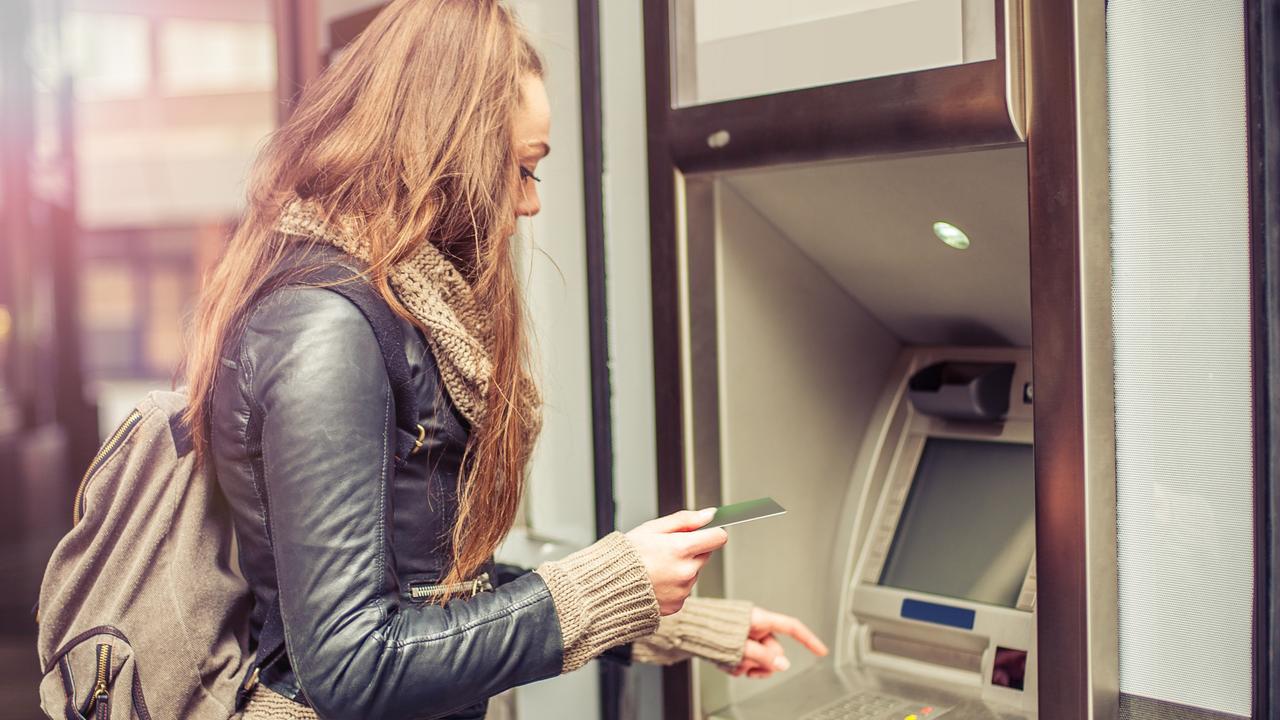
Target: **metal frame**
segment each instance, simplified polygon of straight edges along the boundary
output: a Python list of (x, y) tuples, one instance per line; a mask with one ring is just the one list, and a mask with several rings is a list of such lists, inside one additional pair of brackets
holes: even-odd
[(1038, 583), (1053, 590), (1038, 595), (1040, 668), (1054, 668), (1041, 676), (1040, 705), (1043, 718), (1111, 718), (1119, 711), (1117, 585), (1114, 562), (1090, 562), (1091, 558), (1116, 558), (1113, 357), (1110, 309), (1110, 254), (1104, 5), (1077, 0), (1031, 3), (1027, 20), (1029, 59), (1029, 151), (1033, 357), (1035, 380)]
[(1246, 4), (1246, 48), (1249, 89), (1248, 98), (1250, 177), (1252, 290), (1254, 363), (1255, 499), (1254, 718), (1270, 717), (1280, 706), (1280, 691), (1274, 675), (1280, 655), (1280, 570), (1277, 566), (1276, 533), (1280, 517), (1280, 488), (1276, 487), (1280, 468), (1280, 329), (1276, 324), (1280, 314), (1280, 290), (1275, 277), (1280, 264), (1280, 88), (1280, 0), (1248, 0)]
[[(1086, 510), (1106, 504), (1106, 493), (1114, 494), (1114, 459), (1107, 470), (1106, 434), (1115, 422), (1101, 401), (1110, 403), (1111, 379), (1101, 362), (1110, 350), (1110, 320), (1088, 339), (1081, 312), (1096, 321), (1109, 306), (1104, 293), (1110, 258), (1099, 250), (1096, 219), (1083, 213), (1105, 207), (1105, 184), (1081, 195), (1082, 168), (1093, 181), (1099, 168), (1105, 169), (1105, 145), (1090, 144), (1080, 155), (1076, 136), (1098, 124), (1098, 96), (1077, 97), (1077, 74), (1089, 79), (1079, 86), (1096, 94), (1102, 58), (1089, 54), (1083, 67), (1077, 67), (1077, 5), (1070, 0), (1027, 2), (1029, 175), (1032, 245), (1032, 313), (1035, 337), (1038, 529), (1039, 582), (1055, 590), (1042, 596), (1038, 610), (1041, 665), (1057, 668), (1040, 686), (1041, 718), (1110, 717), (1116, 709), (1114, 598), (1114, 583), (1087, 563), (1091, 551), (1101, 558), (1114, 543), (1114, 523)], [(1019, 141), (1005, 105), (1003, 5), (998, 3), (1001, 32), (997, 60), (704, 105), (673, 107), (689, 90), (673, 87), (672, 69), (687, 76), (694, 49), (678, 44), (692, 36), (686, 23), (683, 35), (670, 22), (673, 17), (689, 23), (691, 0), (645, 2), (645, 33), (658, 491), (659, 511), (670, 512), (685, 506), (692, 455), (686, 401), (681, 273), (700, 239), (689, 233), (682, 248), (683, 174), (804, 161), (1002, 144)], [(687, 663), (664, 670), (664, 711), (667, 718), (693, 718), (693, 680)], [(1101, 43), (1102, 8), (1080, 8), (1090, 42)], [(729, 143), (708, 143), (710, 135), (727, 130)], [(1078, 110), (1093, 113), (1078, 122)]]
[[(599, 0), (578, 0), (578, 38), (586, 250), (592, 429), (593, 473), (595, 504), (595, 523), (597, 535), (603, 537), (616, 529), (616, 514), (611, 400), (612, 396), (608, 340), (607, 285), (605, 266), (603, 178), (603, 113), (602, 109)], [(623, 678), (622, 668), (613, 662), (599, 662), (601, 716), (602, 720), (616, 720), (621, 717)]]
[(1066, 0), (1030, 3), (1027, 15), (1029, 56), (1028, 153), (1030, 187), (1031, 275), (1035, 388), (1038, 583), (1051, 591), (1038, 594), (1040, 667), (1054, 670), (1040, 675), (1041, 718), (1111, 718), (1119, 709), (1115, 563), (1090, 562), (1090, 558), (1115, 558), (1114, 400), (1110, 311), (1110, 270), (1105, 48), (1105, 8), (1101, 4)]

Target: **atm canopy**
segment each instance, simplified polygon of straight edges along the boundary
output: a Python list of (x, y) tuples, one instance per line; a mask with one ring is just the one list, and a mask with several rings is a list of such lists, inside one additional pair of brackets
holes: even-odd
[[(727, 183), (825, 270), (845, 289), (904, 343), (916, 345), (1031, 345), (1026, 152), (1024, 145), (985, 150), (788, 166), (726, 173)], [(941, 220), (962, 229), (972, 243), (964, 251), (947, 246), (934, 235), (933, 224)]]

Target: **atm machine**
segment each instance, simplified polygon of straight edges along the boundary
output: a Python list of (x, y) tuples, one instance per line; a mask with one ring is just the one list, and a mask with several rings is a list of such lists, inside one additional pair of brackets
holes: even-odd
[(790, 511), (781, 517), (730, 528), (729, 543), (703, 572), (698, 588), (704, 594), (745, 599), (800, 618), (828, 643), (833, 655), (819, 661), (791, 647), (792, 669), (765, 681), (727, 677), (706, 665), (695, 669), (696, 696), (704, 717), (731, 720), (1037, 717), (1039, 684), (1036, 627), (1034, 408), (1025, 148), (1010, 146), (742, 169), (684, 178), (688, 218), (708, 220), (705, 246), (690, 234), (687, 270), (690, 345), (688, 406), (694, 471), (685, 490), (693, 507), (771, 495)]
[(884, 386), (855, 475), (849, 483), (842, 516), (849, 539), (833, 655), (775, 688), (711, 714), (714, 719), (743, 720), (789, 717), (816, 720), (855, 718), (1036, 718), (1037, 674), (1035, 626), (1034, 489), (1031, 368), (1029, 352), (1016, 348), (914, 348), (903, 349)]

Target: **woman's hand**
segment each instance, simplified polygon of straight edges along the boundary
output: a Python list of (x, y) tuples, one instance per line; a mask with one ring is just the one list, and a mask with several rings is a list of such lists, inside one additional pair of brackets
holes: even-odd
[(698, 530), (713, 518), (714, 508), (701, 511), (680, 511), (642, 524), (626, 534), (638, 553), (649, 575), (662, 616), (678, 612), (690, 593), (702, 568), (711, 552), (723, 546), (727, 540), (727, 533), (721, 528)]
[(752, 611), (751, 622), (742, 660), (737, 666), (726, 670), (735, 677), (743, 675), (753, 678), (765, 678), (777, 671), (785, 671), (791, 666), (775, 634), (789, 635), (817, 656), (828, 655), (828, 649), (804, 624), (795, 618), (755, 607)]

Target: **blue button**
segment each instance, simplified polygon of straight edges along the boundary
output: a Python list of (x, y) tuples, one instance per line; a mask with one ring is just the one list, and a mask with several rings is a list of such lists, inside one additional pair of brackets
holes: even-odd
[(943, 625), (969, 630), (973, 630), (976, 614), (974, 610), (911, 599), (903, 599), (900, 614), (902, 618)]

